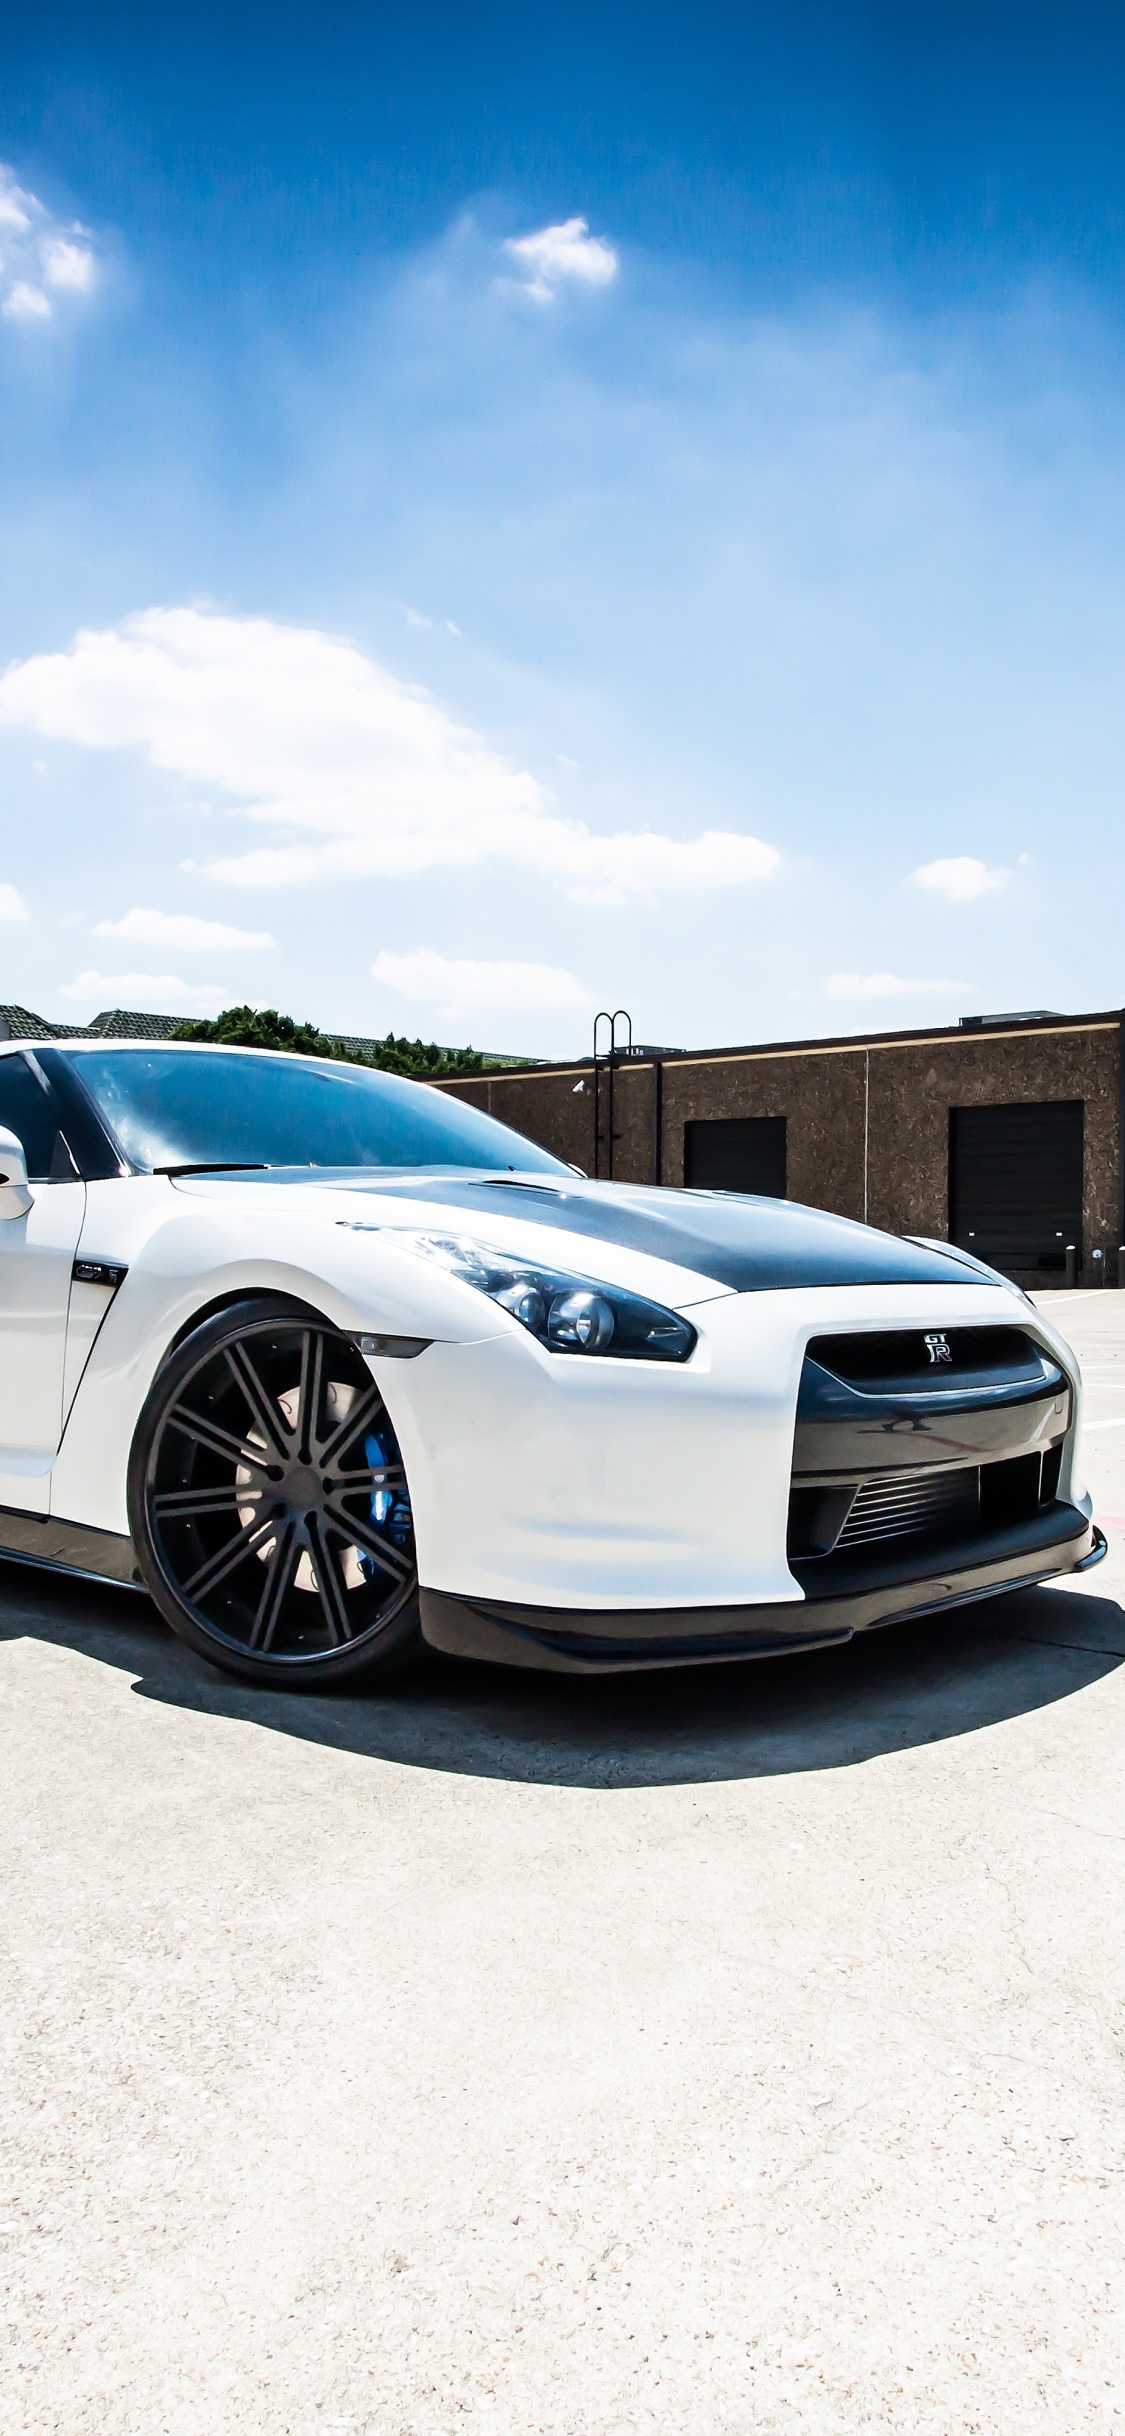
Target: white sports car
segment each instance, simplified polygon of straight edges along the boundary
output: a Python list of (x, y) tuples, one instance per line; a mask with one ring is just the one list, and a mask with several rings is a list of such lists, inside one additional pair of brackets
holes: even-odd
[(147, 1590), (176, 1633), (215, 1664), (252, 1681), (326, 1685), (399, 1666), (422, 1642), (463, 1655), (561, 1671), (603, 1671), (792, 1651), (1096, 1562), (1105, 1545), (1074, 1475), (1080, 1383), (1071, 1351), (1019, 1291), (963, 1253), (886, 1235), (806, 1207), (739, 1196), (591, 1183), (498, 1123), (432, 1088), (342, 1064), (198, 1045), (5, 1043), (0, 1054), (0, 1551)]

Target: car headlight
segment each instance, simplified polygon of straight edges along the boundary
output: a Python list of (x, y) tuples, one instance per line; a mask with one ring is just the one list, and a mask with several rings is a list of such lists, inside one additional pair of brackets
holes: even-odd
[(436, 1262), (510, 1312), (546, 1349), (563, 1354), (598, 1355), (682, 1362), (688, 1359), (698, 1339), (694, 1327), (676, 1313), (629, 1291), (595, 1280), (500, 1253), (470, 1238), (391, 1230), (405, 1248)]

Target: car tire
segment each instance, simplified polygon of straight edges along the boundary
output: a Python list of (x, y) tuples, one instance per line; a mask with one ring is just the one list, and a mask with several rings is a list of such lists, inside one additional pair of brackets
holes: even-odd
[(399, 1673), (422, 1649), (413, 1525), (405, 1468), (385, 1402), (353, 1340), (307, 1309), (272, 1296), (242, 1300), (204, 1321), (177, 1345), (158, 1372), (140, 1416), (131, 1451), (128, 1485), (130, 1527), (141, 1573), (161, 1614), (184, 1643), (224, 1671), (251, 1683), (323, 1689)]

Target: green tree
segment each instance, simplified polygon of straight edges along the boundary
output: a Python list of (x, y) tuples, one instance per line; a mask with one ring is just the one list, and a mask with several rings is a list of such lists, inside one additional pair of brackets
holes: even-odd
[(448, 1050), (435, 1045), (389, 1035), (359, 1051), (320, 1031), (315, 1025), (298, 1022), (274, 1009), (256, 1009), (244, 1005), (227, 1008), (213, 1020), (184, 1021), (173, 1036), (183, 1040), (287, 1052), (362, 1065), (410, 1077), (430, 1080), (479, 1073), (487, 1069), (484, 1057), (473, 1049)]

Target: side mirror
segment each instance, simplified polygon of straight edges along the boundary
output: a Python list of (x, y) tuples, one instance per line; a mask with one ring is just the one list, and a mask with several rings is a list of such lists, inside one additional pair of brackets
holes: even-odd
[(24, 1149), (18, 1137), (6, 1129), (0, 1127), (0, 1220), (14, 1219), (27, 1213), (33, 1207), (33, 1196), (29, 1190)]

